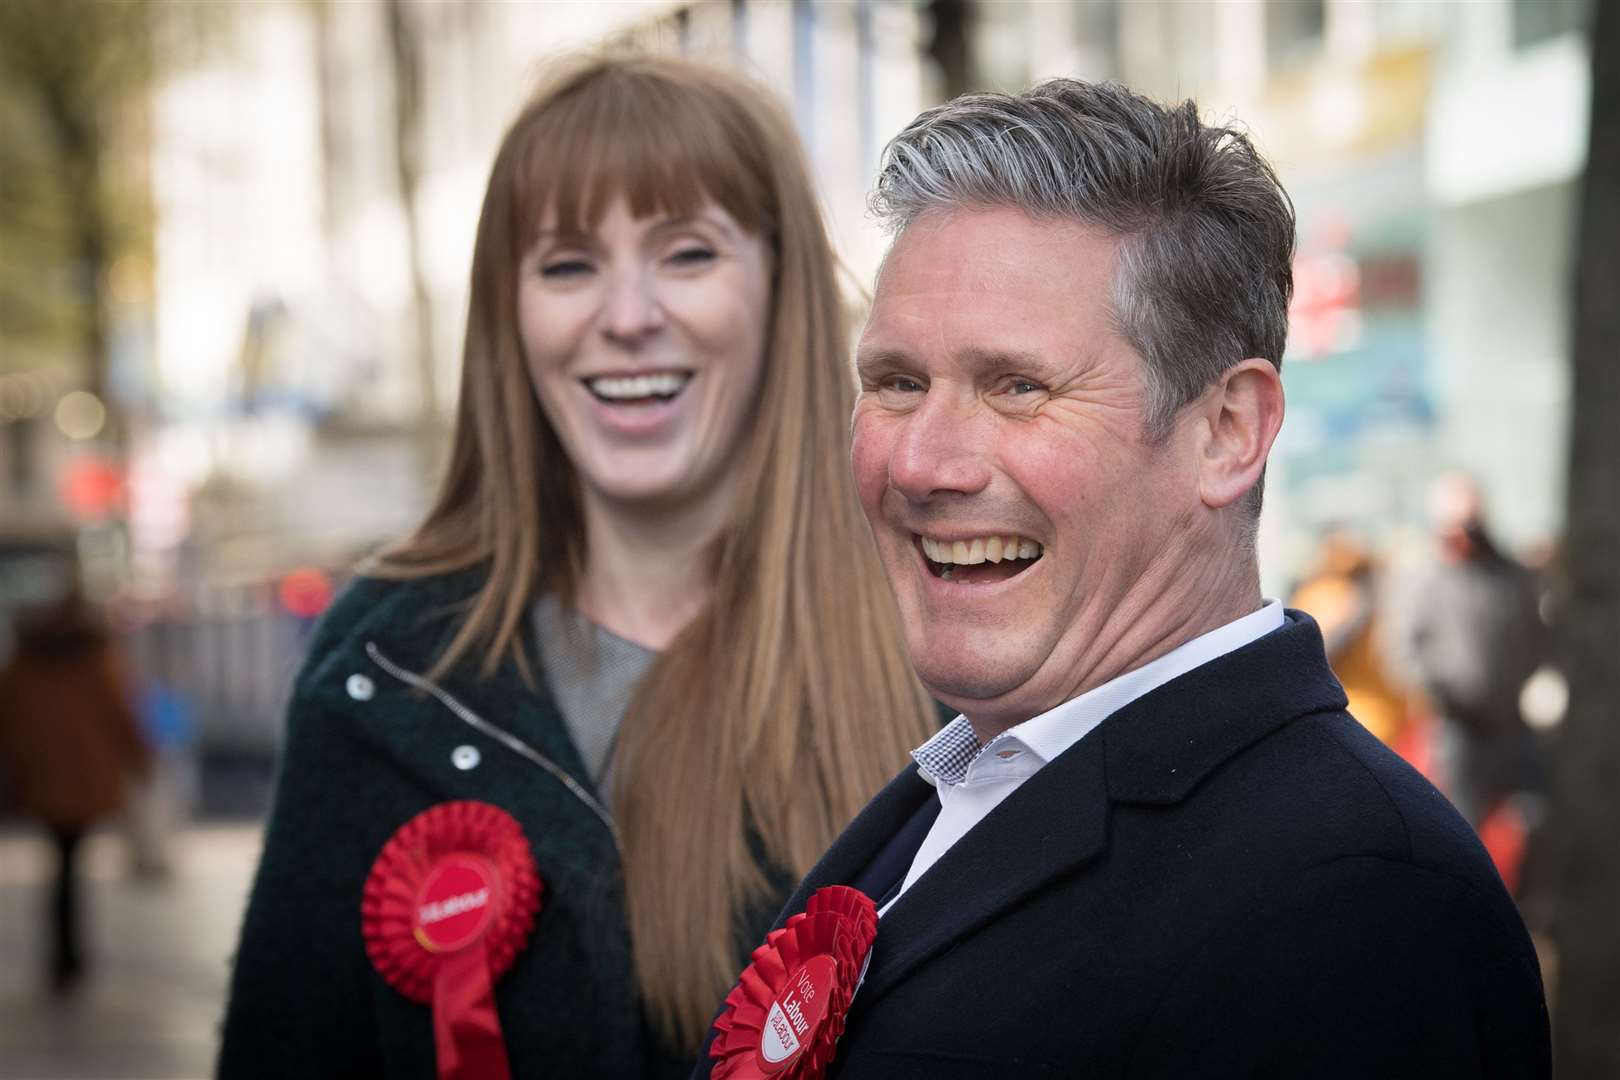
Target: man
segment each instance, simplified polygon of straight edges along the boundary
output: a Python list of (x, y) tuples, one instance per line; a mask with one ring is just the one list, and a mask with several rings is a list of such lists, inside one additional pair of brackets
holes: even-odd
[[(1278, 373), (1291, 288), (1292, 212), (1272, 173), (1240, 132), (1202, 126), (1191, 103), (1167, 110), (1118, 87), (1056, 80), (1021, 96), (971, 95), (924, 114), (890, 144), (873, 206), (898, 230), (856, 358), (863, 390), (853, 419), (853, 463), (861, 498), (900, 605), (915, 667), (930, 692), (961, 712), (866, 809), (800, 885), (787, 914), (825, 885), (854, 885), (878, 901), (882, 919), (827, 1073), (838, 1077), (1546, 1076), (1548, 1025), (1535, 955), (1517, 914), (1469, 829), (1432, 789), (1349, 716), (1311, 619), (1261, 599), (1253, 544), (1261, 478), (1284, 408)], [(766, 1073), (796, 1042), (733, 1005), (721, 1013), (717, 1054), (760, 1034), (760, 1058), (727, 1057), (715, 1075)], [(825, 965), (799, 981), (811, 991), (825, 984)], [(790, 1000), (794, 1023), (816, 1014)]]
[(1502, 802), (1525, 788), (1533, 755), (1533, 739), (1519, 711), (1522, 687), (1546, 657), (1546, 630), (1539, 615), (1537, 582), (1529, 570), (1499, 550), (1485, 526), (1483, 496), (1475, 479), (1464, 472), (1447, 472), (1436, 478), (1430, 490), (1429, 512), (1438, 559), (1422, 571), (1407, 593), (1408, 601), (1400, 620), (1397, 647), (1409, 673), (1437, 715), (1436, 755), (1450, 799), (1476, 830)]

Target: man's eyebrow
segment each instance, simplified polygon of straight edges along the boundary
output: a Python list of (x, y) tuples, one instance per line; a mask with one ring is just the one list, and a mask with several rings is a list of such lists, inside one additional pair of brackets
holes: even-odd
[[(962, 367), (981, 372), (1007, 368), (1028, 369), (1044, 366), (1047, 361), (1040, 352), (1026, 350), (980, 347), (971, 347), (958, 351), (952, 359)], [(898, 367), (909, 368), (920, 366), (920, 362), (902, 347), (879, 345), (871, 348), (858, 348), (855, 357), (856, 368)]]
[(1018, 349), (971, 347), (959, 351), (955, 359), (964, 366), (976, 369), (1017, 368), (1027, 368), (1044, 365), (1044, 357), (1038, 352)]
[(857, 348), (855, 356), (855, 364), (858, 369), (889, 367), (904, 367), (908, 368), (916, 366), (912, 357), (902, 349), (882, 346), (871, 348)]

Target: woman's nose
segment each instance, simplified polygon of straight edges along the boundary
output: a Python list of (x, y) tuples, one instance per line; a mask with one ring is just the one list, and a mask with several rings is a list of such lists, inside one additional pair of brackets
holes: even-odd
[(663, 326), (666, 318), (653, 274), (638, 267), (629, 267), (609, 274), (601, 326), (605, 335), (622, 344), (633, 347)]

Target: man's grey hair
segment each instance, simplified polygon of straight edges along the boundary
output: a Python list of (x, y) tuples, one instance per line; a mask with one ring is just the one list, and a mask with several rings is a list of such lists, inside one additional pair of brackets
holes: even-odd
[[(891, 232), (901, 231), (924, 212), (935, 209), (1013, 207), (1039, 218), (1066, 218), (1104, 229), (1121, 238), (1111, 306), (1116, 330), (1145, 358), (1146, 432), (1150, 441), (1166, 438), (1176, 415), (1233, 365), (1248, 357), (1263, 357), (1280, 369), (1286, 339), (1295, 234), (1294, 210), (1274, 173), (1241, 130), (1202, 124), (1191, 100), (1168, 108), (1120, 86), (1054, 78), (1020, 95), (969, 94), (923, 113), (887, 145), (870, 207)], [(1249, 503), (1257, 515), (1261, 488), (1257, 484)]]

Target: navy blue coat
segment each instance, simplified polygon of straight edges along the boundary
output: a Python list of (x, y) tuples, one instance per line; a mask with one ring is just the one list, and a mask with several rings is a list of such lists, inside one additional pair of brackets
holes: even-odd
[[(1550, 1073), (1548, 1020), (1537, 961), (1521, 919), (1475, 835), (1437, 791), (1349, 716), (1312, 619), (1291, 610), (1284, 628), (1168, 683), (1128, 705), (1022, 785), (942, 857), (886, 914), (829, 1075), (842, 1078), (1163, 1077), (1547, 1077)], [(784, 914), (799, 910), (816, 887), (861, 882), (876, 896), (903, 873), (937, 804), (933, 788), (908, 768), (867, 806), (790, 898)]]
[[(376, 973), (365, 954), (360, 927), (361, 892), (373, 860), (391, 835), (415, 814), (444, 801), (473, 798), (495, 804), (518, 819), (530, 843), (545, 891), (533, 938), (495, 991), (514, 1076), (588, 1077), (684, 1076), (691, 1064), (660, 1049), (644, 1021), (633, 974), (618, 855), (610, 830), (578, 794), (599, 798), (548, 691), (526, 687), (509, 661), (491, 679), (479, 678), (472, 659), (436, 684), (449, 701), (411, 686), (409, 679), (427, 672), (457, 626), (454, 618), (479, 582), (475, 574), (406, 582), (356, 581), (323, 621), (294, 687), (275, 801), (237, 955), (218, 1066), (222, 1078), (435, 1077), (430, 1009), (405, 999)], [(578, 787), (459, 714), (457, 708), (521, 741)], [(764, 934), (767, 913), (748, 929), (749, 938)], [(538, 647), (525, 630), (525, 647)]]

